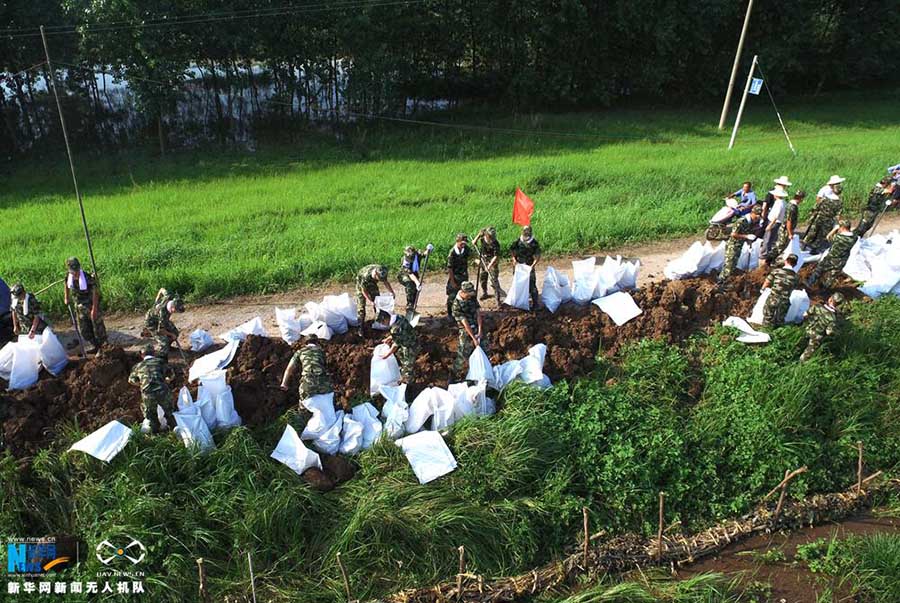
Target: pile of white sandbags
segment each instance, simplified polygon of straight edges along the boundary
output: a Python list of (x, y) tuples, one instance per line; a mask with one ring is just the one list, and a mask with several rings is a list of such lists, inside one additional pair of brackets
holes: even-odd
[(876, 234), (867, 239), (860, 239), (853, 247), (843, 272), (855, 280), (864, 282), (858, 289), (873, 299), (888, 293), (900, 296), (900, 232), (895, 230), (886, 235)]
[(297, 309), (286, 309), (276, 308), (275, 312), (277, 324), (282, 337), (288, 344), (293, 345), (304, 335), (316, 335), (319, 339), (328, 340), (335, 334), (342, 334), (347, 332), (350, 327), (358, 326), (356, 315), (357, 308), (355, 300), (346, 292), (339, 295), (325, 295), (321, 303), (309, 302), (304, 305), (304, 311), (297, 316)]
[(572, 287), (572, 298), (576, 303), (585, 304), (618, 291), (633, 289), (636, 285), (640, 264), (640, 260), (630, 261), (623, 260), (621, 256), (612, 257), (607, 256), (602, 264), (598, 266), (594, 257), (572, 262), (574, 277)]
[(383, 426), (379, 420), (377, 410), (368, 402), (354, 407), (351, 413), (346, 413), (342, 410), (334, 410), (334, 393), (314, 395), (300, 403), (313, 414), (300, 437), (303, 441), (311, 441), (314, 448), (326, 454), (333, 455), (338, 453), (352, 455), (369, 448), (381, 437)]
[(262, 322), (261, 318), (258, 316), (236, 327), (221, 335), (220, 338), (227, 342), (237, 341), (242, 343), (248, 335), (263, 336), (268, 336)]
[(708, 241), (703, 242), (695, 241), (685, 253), (668, 263), (664, 270), (664, 275), (671, 280), (676, 280), (703, 275), (715, 270), (720, 270), (724, 263), (725, 251), (725, 241), (721, 242), (715, 247)]
[[(214, 447), (212, 429), (228, 429), (242, 425), (242, 421), (234, 406), (233, 392), (227, 383), (225, 370), (217, 370), (200, 377), (200, 384), (196, 401), (192, 397), (186, 386), (180, 390), (177, 405), (178, 410), (173, 413), (176, 423), (174, 431), (188, 447), (197, 446), (202, 452)], [(149, 421), (145, 419), (142, 427), (142, 431), (150, 431)], [(161, 424), (165, 423), (161, 414)]]
[[(810, 300), (806, 291), (802, 289), (793, 290), (790, 297), (790, 305), (784, 319), (785, 323), (790, 324), (798, 324), (802, 322), (805, 314), (810, 305)], [(762, 325), (764, 320), (763, 311), (768, 298), (771, 293), (771, 289), (764, 289), (761, 294), (746, 322)]]
[(38, 380), (40, 371), (42, 367), (54, 376), (59, 375), (68, 364), (68, 357), (62, 345), (51, 329), (47, 327), (42, 334), (31, 338), (25, 335), (20, 335), (17, 340), (6, 344), (0, 351), (0, 378), (9, 381), (9, 390), (24, 389), (35, 384)]
[(469, 371), (466, 376), (467, 381), (483, 382), (488, 386), (498, 391), (502, 391), (512, 382), (517, 380), (541, 388), (548, 388), (551, 384), (550, 379), (543, 373), (543, 369), (547, 349), (545, 344), (541, 343), (531, 347), (527, 355), (519, 360), (511, 360), (493, 367), (483, 350), (479, 347), (474, 350), (469, 359)]

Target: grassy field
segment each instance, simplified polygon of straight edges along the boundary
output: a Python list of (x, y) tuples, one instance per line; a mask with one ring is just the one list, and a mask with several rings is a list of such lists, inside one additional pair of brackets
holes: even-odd
[[(833, 172), (847, 176), (847, 204), (858, 204), (889, 163), (896, 162), (900, 90), (862, 96), (825, 97), (785, 105), (782, 109), (800, 154), (792, 158), (770, 107), (762, 97), (752, 99), (735, 151), (726, 152), (728, 134), (715, 131), (718, 109), (666, 111), (638, 110), (504, 118), (462, 113), (434, 116), (444, 122), (543, 132), (532, 134), (390, 123), (352, 131), (339, 142), (321, 133), (298, 134), (299, 142), (262, 146), (255, 152), (220, 151), (186, 152), (167, 156), (90, 154), (75, 142), (77, 164), (108, 306), (120, 309), (144, 308), (161, 285), (198, 299), (277, 291), (297, 285), (350, 277), (362, 265), (375, 261), (396, 265), (404, 244), (433, 242), (442, 254), (450, 247), (454, 233), (497, 224), (501, 242), (509, 242), (517, 233), (509, 218), (514, 190), (518, 185), (536, 200), (535, 231), (548, 253), (562, 253), (656, 239), (698, 231), (719, 206), (722, 196), (750, 177), (762, 193), (776, 176), (786, 174), (799, 186), (816, 191)], [(86, 248), (64, 156), (54, 162), (20, 161), (7, 170), (0, 198), (0, 277), (38, 289), (60, 277), (65, 257), (75, 254), (86, 260)], [(57, 289), (43, 297), (59, 312), (61, 292)]]

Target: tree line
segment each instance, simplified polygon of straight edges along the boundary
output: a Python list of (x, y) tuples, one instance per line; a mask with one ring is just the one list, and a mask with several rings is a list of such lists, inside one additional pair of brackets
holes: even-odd
[[(746, 6), (743, 0), (293, 0), (31, 0), (0, 2), (0, 110), (3, 120), (0, 152), (13, 155), (39, 146), (55, 125), (45, 84), (46, 65), (29, 69), (45, 60), (38, 25), (46, 25), (54, 66), (66, 92), (64, 105), (72, 127), (82, 138), (104, 144), (121, 144), (153, 132), (163, 149), (168, 142), (203, 136), (234, 137), (257, 123), (326, 120), (335, 122), (367, 115), (404, 115), (436, 99), (449, 106), (468, 101), (515, 110), (609, 106), (628, 97), (676, 102), (722, 97)], [(840, 88), (872, 86), (892, 79), (895, 58), (900, 52), (900, 14), (894, 0), (757, 0), (744, 54), (758, 53), (776, 90), (816, 92)], [(122, 102), (113, 102), (108, 85), (127, 82)]]

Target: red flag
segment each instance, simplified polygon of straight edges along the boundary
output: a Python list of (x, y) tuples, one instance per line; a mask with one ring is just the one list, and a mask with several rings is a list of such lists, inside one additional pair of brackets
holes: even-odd
[(517, 224), (524, 226), (530, 225), (531, 218), (534, 212), (534, 204), (532, 200), (521, 191), (521, 189), (516, 189), (512, 221)]

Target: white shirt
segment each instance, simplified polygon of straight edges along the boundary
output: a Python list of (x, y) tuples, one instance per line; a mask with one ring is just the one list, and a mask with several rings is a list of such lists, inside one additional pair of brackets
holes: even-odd
[(825, 185), (819, 190), (817, 194), (817, 198), (821, 198), (838, 199), (838, 195), (834, 191), (831, 185)]
[(768, 217), (770, 222), (778, 222), (780, 223), (784, 221), (786, 207), (783, 199), (776, 197), (769, 211)]

